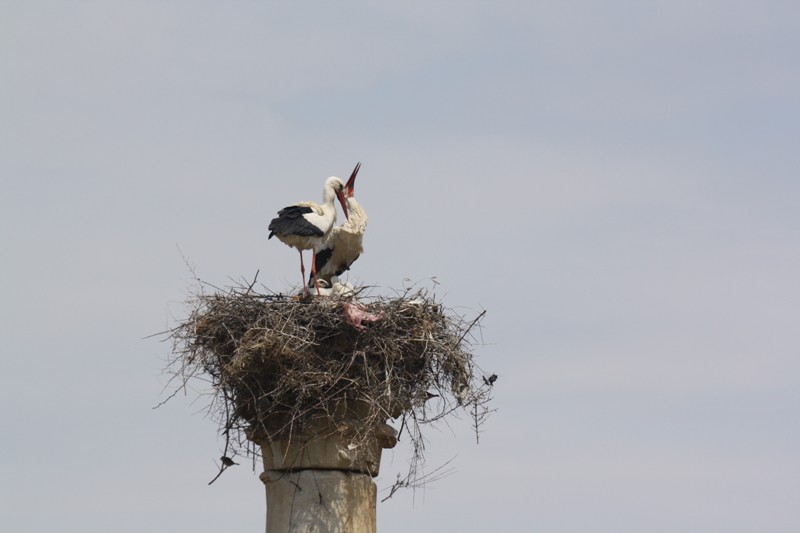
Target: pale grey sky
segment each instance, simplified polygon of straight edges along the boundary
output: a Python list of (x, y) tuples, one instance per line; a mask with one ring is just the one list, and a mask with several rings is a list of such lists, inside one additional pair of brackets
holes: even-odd
[[(84, 533), (262, 531), (264, 523), (263, 488), (254, 470), (237, 466), (209, 487), (221, 444), (195, 396), (179, 397), (153, 412), (166, 380), (160, 374), (169, 346), (142, 338), (173, 323), (192, 284), (179, 248), (204, 280), (217, 284), (260, 271), (260, 280), (279, 291), (298, 282), (297, 253), (267, 237), (266, 226), (278, 208), (297, 200), (319, 200), (326, 176), (345, 176), (362, 160), (358, 196), (371, 217), (363, 254), (349, 280), (388, 288), (436, 276), (444, 302), (465, 315), (487, 309), (480, 365), (498, 373), (494, 414), (477, 446), (465, 421), (430, 432), (429, 467), (454, 458), (455, 472), (422, 491), (401, 493), (377, 507), (380, 533), (462, 531), (784, 533), (800, 531), (800, 178), (800, 4), (779, 1), (535, 2), (274, 3), (226, 1), (6, 1), (0, 2), (0, 233), (3, 251), (0, 314), (4, 369), (0, 376), (1, 457), (0, 526), (4, 531)], [(386, 455), (378, 487), (388, 487), (407, 458), (402, 447)]]

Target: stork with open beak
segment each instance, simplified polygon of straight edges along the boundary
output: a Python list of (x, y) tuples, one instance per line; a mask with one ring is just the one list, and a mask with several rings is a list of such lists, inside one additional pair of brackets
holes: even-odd
[[(356, 166), (345, 186), (345, 195), (349, 215), (344, 223), (332, 229), (331, 233), (316, 252), (314, 267), (317, 273), (317, 278), (324, 280), (331, 288), (333, 285), (332, 277), (343, 275), (363, 252), (362, 240), (367, 224), (367, 214), (354, 197), (354, 188), (355, 180), (360, 168), (360, 161)], [(309, 286), (312, 281), (311, 276), (308, 281)]]
[(312, 202), (301, 202), (285, 207), (278, 212), (278, 216), (271, 221), (268, 227), (270, 231), (269, 238), (277, 236), (279, 240), (291, 247), (295, 248), (300, 252), (301, 268), (304, 292), (304, 297), (308, 296), (308, 289), (305, 283), (305, 272), (303, 260), (303, 251), (312, 249), (312, 276), (319, 296), (319, 286), (316, 273), (316, 250), (320, 248), (330, 233), (336, 219), (336, 210), (333, 199), (338, 198), (347, 219), (349, 215), (344, 195), (345, 185), (339, 177), (330, 177), (326, 180), (323, 190), (323, 204)]

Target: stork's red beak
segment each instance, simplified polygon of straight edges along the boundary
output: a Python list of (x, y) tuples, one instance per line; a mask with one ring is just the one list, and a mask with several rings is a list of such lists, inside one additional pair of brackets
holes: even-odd
[(358, 162), (347, 183), (345, 188), (347, 197), (352, 197), (354, 194), (354, 184), (356, 176), (360, 168), (360, 162)]
[(335, 193), (337, 194), (336, 195), (339, 200), (343, 210), (346, 219), (349, 219), (349, 215), (348, 211), (347, 204), (344, 193), (343, 191), (339, 191)]

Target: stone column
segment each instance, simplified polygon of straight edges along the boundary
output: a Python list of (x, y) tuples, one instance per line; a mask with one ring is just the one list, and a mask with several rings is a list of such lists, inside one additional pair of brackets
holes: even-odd
[(266, 533), (376, 533), (376, 508), (377, 488), (372, 478), (378, 475), (382, 450), (396, 445), (396, 431), (384, 423), (366, 433), (353, 431), (353, 423), (335, 424), (330, 423), (312, 424), (300, 435), (289, 438), (270, 440), (261, 443), (265, 470), (260, 477), (266, 487), (267, 513)]

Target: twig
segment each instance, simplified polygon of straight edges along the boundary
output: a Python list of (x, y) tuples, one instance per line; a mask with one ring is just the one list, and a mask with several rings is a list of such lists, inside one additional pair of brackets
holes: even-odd
[(151, 408), (154, 410), (164, 405), (170, 400), (176, 396), (181, 390), (185, 390), (185, 388), (183, 387), (179, 387), (174, 390), (168, 397)]
[(476, 317), (464, 331), (457, 343), (459, 345), (475, 325), (476, 323), (480, 321), (487, 311), (484, 310)]

